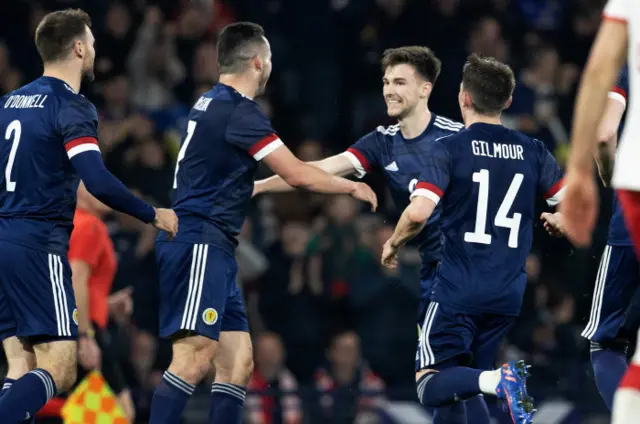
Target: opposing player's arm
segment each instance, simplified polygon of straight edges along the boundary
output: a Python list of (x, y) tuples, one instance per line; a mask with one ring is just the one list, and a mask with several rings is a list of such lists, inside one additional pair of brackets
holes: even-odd
[(626, 103), (628, 87), (628, 81), (627, 68), (624, 67), (613, 90), (609, 92), (604, 114), (598, 128), (598, 147), (595, 158), (601, 180), (605, 186), (609, 186), (613, 171), (613, 167), (619, 127), (626, 108)]
[(133, 194), (114, 176), (104, 166), (97, 139), (97, 115), (93, 106), (87, 102), (69, 101), (62, 109), (58, 115), (58, 127), (64, 138), (65, 148), (71, 162), (90, 193), (111, 208), (135, 217), (146, 223), (153, 223), (159, 228), (167, 231), (173, 235), (177, 232), (177, 218), (173, 212), (169, 210), (156, 209)]
[(445, 147), (437, 142), (430, 145), (428, 157), (421, 177), (410, 197), (412, 201), (403, 212), (393, 234), (383, 247), (382, 264), (387, 267), (393, 268), (397, 266), (397, 253), (400, 248), (419, 233), (424, 227), (447, 188), (450, 180), (450, 168), (451, 160)]
[(577, 97), (574, 115), (572, 133), (572, 153), (569, 160), (569, 168), (591, 178), (593, 158), (597, 142), (598, 126), (604, 113), (607, 100), (607, 93), (616, 81), (617, 76), (625, 60), (628, 42), (626, 15), (624, 10), (617, 11), (617, 3), (623, 3), (616, 1), (610, 3), (605, 12), (603, 21), (591, 51), (587, 65), (582, 77)]
[[(356, 170), (349, 159), (343, 154), (338, 154), (319, 161), (309, 162), (307, 163), (324, 171), (329, 174), (344, 177), (354, 174)], [(285, 180), (279, 175), (274, 175), (274, 176), (261, 180), (256, 181), (254, 185), (254, 196), (261, 193), (272, 192), (286, 192), (294, 190), (296, 189), (285, 182)]]
[[(319, 161), (309, 162), (309, 164), (317, 167), (330, 174), (343, 177), (356, 174), (358, 178), (362, 178), (367, 173), (371, 171), (371, 164), (375, 163), (376, 153), (378, 144), (377, 133), (374, 131), (361, 138), (352, 146), (344, 152)], [(288, 184), (279, 176), (277, 175), (264, 180), (256, 181), (254, 188), (254, 195), (267, 192), (283, 192), (290, 191), (295, 188)]]

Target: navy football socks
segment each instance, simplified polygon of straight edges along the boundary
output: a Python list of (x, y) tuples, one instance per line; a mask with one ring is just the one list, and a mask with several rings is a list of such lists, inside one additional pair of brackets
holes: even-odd
[(617, 387), (628, 367), (626, 359), (626, 355), (622, 352), (611, 350), (596, 350), (591, 353), (591, 359), (596, 385), (606, 405), (611, 412), (612, 408), (614, 395)]
[(488, 407), (485, 400), (483, 395), (478, 395), (468, 399), (465, 401), (468, 419), (468, 424), (491, 424), (491, 418)]
[(51, 376), (46, 370), (37, 368), (33, 370), (11, 384), (10, 390), (6, 390), (0, 398), (0, 416), (3, 424), (17, 424), (33, 418), (38, 411), (56, 394), (56, 385)]
[(151, 405), (150, 424), (174, 424), (180, 422), (182, 414), (190, 397), (196, 387), (188, 383), (169, 371), (165, 371), (162, 381), (156, 388)]
[(220, 423), (231, 424), (241, 424), (243, 416), (243, 407), (247, 390), (240, 386), (228, 383), (214, 383), (212, 386), (210, 411), (208, 424), (216, 424)]
[(454, 404), (434, 408), (433, 420), (433, 424), (467, 424), (467, 413), (466, 402), (462, 401)]
[(418, 398), (424, 406), (437, 407), (448, 405), (461, 400), (467, 399), (481, 393), (479, 381), (480, 375), (483, 371), (465, 367), (453, 367), (437, 372), (424, 374), (417, 383)]

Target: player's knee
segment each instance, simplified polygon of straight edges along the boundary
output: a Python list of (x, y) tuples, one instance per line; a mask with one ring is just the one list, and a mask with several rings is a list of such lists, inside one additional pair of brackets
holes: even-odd
[[(228, 383), (245, 387), (248, 383), (254, 367), (252, 346), (250, 340), (243, 340), (241, 341), (235, 340), (234, 343), (224, 346), (225, 351), (218, 356), (214, 362), (216, 371), (215, 381), (218, 383)], [(230, 342), (231, 340), (227, 338), (224, 342)], [(229, 354), (231, 348), (233, 354)]]

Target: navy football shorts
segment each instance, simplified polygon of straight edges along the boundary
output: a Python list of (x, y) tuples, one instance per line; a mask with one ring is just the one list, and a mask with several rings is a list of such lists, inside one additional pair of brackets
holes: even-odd
[(156, 251), (160, 280), (160, 335), (167, 338), (184, 331), (189, 331), (218, 341), (221, 331), (239, 331), (248, 332), (248, 322), (241, 292), (236, 283), (237, 265), (234, 257), (213, 245), (163, 241), (156, 244)]
[(423, 369), (444, 369), (453, 363), (462, 366), (469, 366), (473, 364), (473, 368), (489, 370), (494, 369), (496, 357), (503, 340), (515, 322), (516, 317), (498, 314), (463, 312), (453, 307), (432, 301), (421, 302), (421, 308), (418, 329), (418, 342), (415, 368), (416, 372)]
[(606, 245), (601, 260), (596, 280), (589, 321), (581, 335), (590, 341), (606, 345), (612, 343), (626, 345), (631, 334), (636, 331), (640, 322), (640, 266), (636, 255), (632, 246), (614, 246)]
[(40, 336), (72, 339), (77, 337), (77, 313), (71, 277), (71, 269), (66, 256), (52, 254), (4, 241), (0, 241), (0, 340), (13, 336), (23, 337)]

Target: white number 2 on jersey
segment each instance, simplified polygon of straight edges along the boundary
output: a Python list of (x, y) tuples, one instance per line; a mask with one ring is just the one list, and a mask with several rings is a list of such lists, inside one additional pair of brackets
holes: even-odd
[(16, 182), (11, 180), (11, 174), (21, 136), (21, 123), (17, 120), (13, 120), (8, 126), (5, 133), (5, 138), (8, 142), (13, 138), (10, 152), (6, 168), (5, 169), (5, 174), (6, 190), (9, 192), (14, 192), (16, 188)]
[(183, 144), (178, 154), (176, 166), (174, 176), (173, 189), (177, 189), (177, 176), (179, 168), (180, 162), (184, 159), (186, 152), (188, 146), (194, 133), (196, 126), (196, 121), (189, 120), (187, 127), (187, 135)]
[[(489, 192), (489, 170), (483, 169), (473, 174), (473, 181), (479, 183), (479, 189), (476, 216), (475, 228), (473, 232), (466, 232), (464, 236), (465, 242), (485, 244), (491, 244), (492, 236), (486, 233), (486, 226)], [(518, 248), (518, 234), (522, 215), (519, 213), (514, 213), (510, 219), (507, 215), (511, 208), (524, 178), (524, 174), (516, 173), (495, 217), (494, 224), (496, 226), (510, 229), (508, 244), (510, 248)]]

